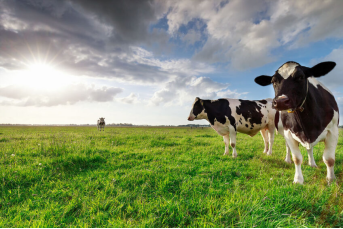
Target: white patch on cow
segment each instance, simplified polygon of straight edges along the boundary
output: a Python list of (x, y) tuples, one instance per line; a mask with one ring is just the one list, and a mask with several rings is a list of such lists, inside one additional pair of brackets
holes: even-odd
[(211, 125), (211, 126), (216, 132), (222, 136), (224, 136), (228, 134), (229, 132), (229, 126), (231, 126), (230, 122), (226, 116), (226, 122), (223, 124), (219, 122), (215, 119), (214, 120), (214, 125)]
[(283, 94), (279, 96), (276, 98), (279, 99), (287, 98), (287, 96)]
[(218, 101), (218, 99), (214, 100), (211, 100), (211, 103)]
[(326, 135), (327, 137), (328, 132), (332, 132), (333, 129), (336, 129), (338, 121), (339, 113), (335, 111), (334, 110), (334, 114), (332, 119), (325, 129), (324, 130), (318, 137), (311, 145), (313, 146), (317, 144), (319, 142), (325, 141)]
[(313, 77), (309, 77), (308, 79), (309, 83), (310, 83), (316, 88), (318, 88), (318, 84), (319, 85), (322, 87), (331, 94), (333, 93), (324, 85), (315, 78)]
[(196, 118), (197, 120), (200, 119), (206, 119), (207, 118), (207, 114), (204, 109), (203, 109), (200, 114), (198, 114)]
[(278, 73), (285, 79), (287, 79), (293, 72), (297, 65), (298, 67), (299, 65), (299, 64), (291, 62), (290, 63), (286, 63), (278, 69)]
[(299, 137), (297, 137), (295, 133), (291, 132), (291, 130), (289, 129), (285, 131), (285, 136), (290, 136), (296, 141), (300, 143), (301, 143), (301, 145), (307, 149), (311, 149), (309, 148), (311, 147), (309, 142), (305, 142), (301, 141)]

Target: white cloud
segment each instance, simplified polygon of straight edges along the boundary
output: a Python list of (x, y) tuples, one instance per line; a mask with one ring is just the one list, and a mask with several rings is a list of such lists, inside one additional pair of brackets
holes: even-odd
[(139, 100), (137, 95), (134, 93), (132, 93), (128, 96), (120, 99), (118, 100), (122, 102), (122, 103), (133, 104), (138, 103)]
[(153, 97), (150, 100), (150, 104), (157, 105), (184, 105), (189, 103), (193, 101), (195, 97), (199, 97), (203, 99), (214, 99), (223, 97), (238, 98), (247, 93), (248, 92), (239, 93), (228, 89), (229, 84), (216, 82), (211, 79), (207, 77), (186, 77), (182, 78), (178, 77), (164, 85), (164, 87), (158, 91), (154, 93)]
[(1, 105), (19, 106), (45, 106), (70, 105), (83, 101), (98, 102), (104, 102), (113, 101), (115, 96), (124, 90), (120, 88), (110, 87), (105, 87), (97, 88), (93, 85), (77, 84), (69, 85), (55, 89), (38, 89), (27, 87), (24, 85), (11, 85), (0, 88), (0, 96), (4, 98), (0, 102)]

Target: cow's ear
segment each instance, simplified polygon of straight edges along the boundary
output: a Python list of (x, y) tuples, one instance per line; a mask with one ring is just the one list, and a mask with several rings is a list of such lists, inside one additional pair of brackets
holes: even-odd
[(271, 84), (271, 79), (273, 78), (270, 76), (263, 75), (256, 77), (254, 81), (258, 84), (262, 86), (266, 86)]
[(327, 62), (323, 62), (316, 65), (310, 69), (311, 75), (307, 76), (309, 77), (311, 76), (316, 77), (320, 77), (325, 75), (331, 71), (336, 65), (336, 63), (334, 62), (329, 61)]

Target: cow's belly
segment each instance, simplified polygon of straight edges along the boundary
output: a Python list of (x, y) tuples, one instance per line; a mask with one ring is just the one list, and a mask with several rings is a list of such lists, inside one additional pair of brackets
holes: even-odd
[(265, 129), (266, 127), (266, 125), (258, 125), (254, 126), (254, 128), (250, 129), (252, 128), (248, 128), (245, 126), (240, 125), (238, 126), (237, 127), (237, 132), (243, 133), (248, 135), (253, 136), (257, 134), (261, 129)]
[(229, 135), (230, 128), (230, 124), (231, 123), (227, 122), (224, 124), (220, 123), (216, 121), (213, 123), (215, 124), (210, 126), (219, 134), (223, 136), (227, 135), (228, 133)]
[(265, 129), (267, 127), (268, 121), (268, 117), (266, 116), (264, 116), (261, 121), (261, 124), (252, 123), (248, 122), (243, 118), (238, 117), (237, 121), (238, 120), (241, 120), (241, 122), (236, 122), (237, 133), (238, 132), (243, 133), (248, 135), (253, 136), (257, 134), (261, 129)]

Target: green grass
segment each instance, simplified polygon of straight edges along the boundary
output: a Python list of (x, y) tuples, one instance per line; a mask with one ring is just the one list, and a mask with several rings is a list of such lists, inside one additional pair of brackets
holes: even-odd
[(319, 168), (313, 168), (307, 165), (307, 152), (302, 148), (304, 160), (302, 168), (305, 181), (305, 185), (293, 185), (294, 165), (285, 163), (285, 142), (281, 136), (277, 134), (272, 156), (263, 155), (263, 142), (260, 134), (252, 138), (242, 134), (237, 134), (237, 147), (238, 157), (224, 156), (224, 144), (222, 138), (210, 128), (106, 128), (104, 132), (98, 132), (95, 127), (0, 127), (0, 227), (343, 227), (343, 191), (342, 187), (343, 175), (343, 131), (340, 131), (339, 141), (336, 153), (335, 173), (337, 178), (336, 182), (328, 185), (326, 181), (326, 167), (321, 158), (324, 147), (323, 143), (318, 144), (314, 150), (315, 160)]

